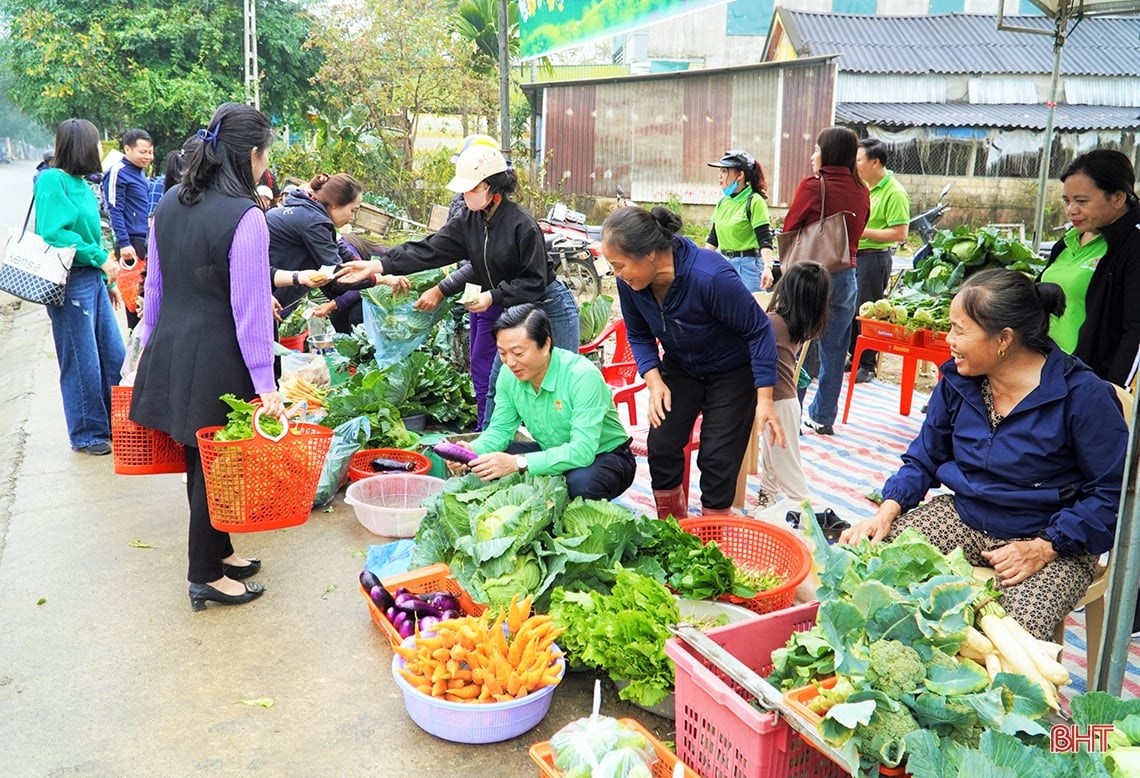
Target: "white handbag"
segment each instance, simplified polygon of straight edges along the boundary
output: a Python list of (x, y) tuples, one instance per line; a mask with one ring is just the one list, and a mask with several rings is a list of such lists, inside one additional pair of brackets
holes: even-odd
[(37, 234), (27, 230), (34, 202), (34, 194), (23, 227), (20, 231), (12, 230), (6, 242), (0, 262), (0, 289), (30, 302), (48, 305), (62, 305), (65, 298), (67, 283), (75, 252), (75, 247), (51, 247)]

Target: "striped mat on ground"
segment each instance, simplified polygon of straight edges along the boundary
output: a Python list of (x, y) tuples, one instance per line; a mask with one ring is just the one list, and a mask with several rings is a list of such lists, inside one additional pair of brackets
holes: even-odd
[[(814, 507), (817, 511), (830, 507), (843, 519), (854, 522), (870, 515), (876, 507), (865, 495), (880, 486), (900, 466), (900, 457), (920, 428), (925, 397), (916, 391), (910, 417), (899, 415), (899, 387), (877, 381), (857, 386), (847, 424), (836, 422), (834, 436), (819, 435), (805, 428), (800, 436), (801, 453)], [(1073, 682), (1061, 695), (1067, 697), (1086, 690), (1086, 641), (1084, 611), (1070, 615), (1066, 623), (1066, 638), (1063, 661), (1073, 677)], [(647, 462), (640, 456), (634, 485), (617, 501), (632, 510), (653, 516), (654, 506)], [(1131, 643), (1122, 697), (1140, 699), (1140, 640)], [(695, 516), (700, 514), (700, 472), (696, 465), (698, 453), (694, 451), (689, 500), (689, 514)], [(750, 475), (745, 512), (751, 512), (756, 506), (759, 476)], [(840, 416), (845, 395), (840, 395)]]

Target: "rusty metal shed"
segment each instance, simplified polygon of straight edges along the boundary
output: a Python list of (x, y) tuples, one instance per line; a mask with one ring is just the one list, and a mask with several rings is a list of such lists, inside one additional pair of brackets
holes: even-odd
[(786, 62), (586, 80), (522, 84), (532, 106), (532, 157), (544, 161), (545, 188), (574, 195), (615, 196), (618, 185), (637, 202), (666, 202), (673, 196), (688, 204), (714, 204), (721, 196), (714, 173), (707, 165), (729, 149), (743, 148), (760, 160), (768, 180), (770, 206), (787, 206), (799, 181), (811, 172), (809, 158), (818, 132), (834, 123), (836, 69), (832, 56), (823, 56)]

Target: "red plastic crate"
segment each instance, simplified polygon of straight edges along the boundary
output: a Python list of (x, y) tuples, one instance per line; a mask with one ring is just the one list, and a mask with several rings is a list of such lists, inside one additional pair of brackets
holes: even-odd
[(860, 333), (872, 337), (890, 340), (907, 345), (919, 345), (922, 341), (922, 330), (910, 329), (903, 326), (884, 321), (869, 318), (857, 317), (860, 324)]
[[(675, 662), (676, 737), (678, 757), (704, 778), (838, 778), (847, 774), (804, 742), (783, 719), (752, 705), (752, 696), (681, 641), (673, 637), (666, 644), (666, 653)], [(709, 631), (706, 635), (762, 677), (771, 673), (771, 653), (784, 645), (793, 632), (810, 630), (814, 625), (818, 603), (808, 603)]]
[[(807, 706), (820, 693), (815, 685), (811, 684), (788, 691), (784, 695), (784, 701), (803, 719), (818, 728), (823, 718)], [(880, 766), (879, 773), (883, 776), (910, 776), (903, 766), (893, 767)], [(836, 677), (830, 677), (819, 682), (821, 687), (831, 689), (837, 682)]]

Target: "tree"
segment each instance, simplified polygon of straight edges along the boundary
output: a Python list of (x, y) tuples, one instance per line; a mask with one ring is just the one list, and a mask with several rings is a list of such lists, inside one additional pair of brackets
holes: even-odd
[[(160, 0), (144, 4), (97, 0), (0, 0), (0, 15), (8, 19), (10, 33), (2, 65), (13, 81), (7, 96), (19, 107), (49, 127), (68, 117), (88, 118), (111, 136), (131, 127), (147, 128), (161, 148), (172, 148), (205, 122), (220, 102), (244, 99), (243, 27), (241, 3), (212, 0)], [(291, 0), (258, 0), (258, 24), (261, 73), (265, 74), (261, 108), (278, 121), (286, 122), (303, 114), (311, 76), (319, 66), (320, 52), (303, 48), (313, 19), (302, 5)]]
[(468, 74), (471, 70), (469, 48), (458, 44), (450, 34), (447, 16), (434, 0), (336, 0), (326, 6), (319, 28), (314, 31), (313, 44), (323, 52), (325, 61), (315, 78), (325, 107), (332, 116), (353, 115), (361, 122), (357, 130), (370, 135), (381, 145), (389, 162), (410, 173), (419, 115), (434, 113), (454, 113), (457, 105), (464, 103), (470, 90)]

